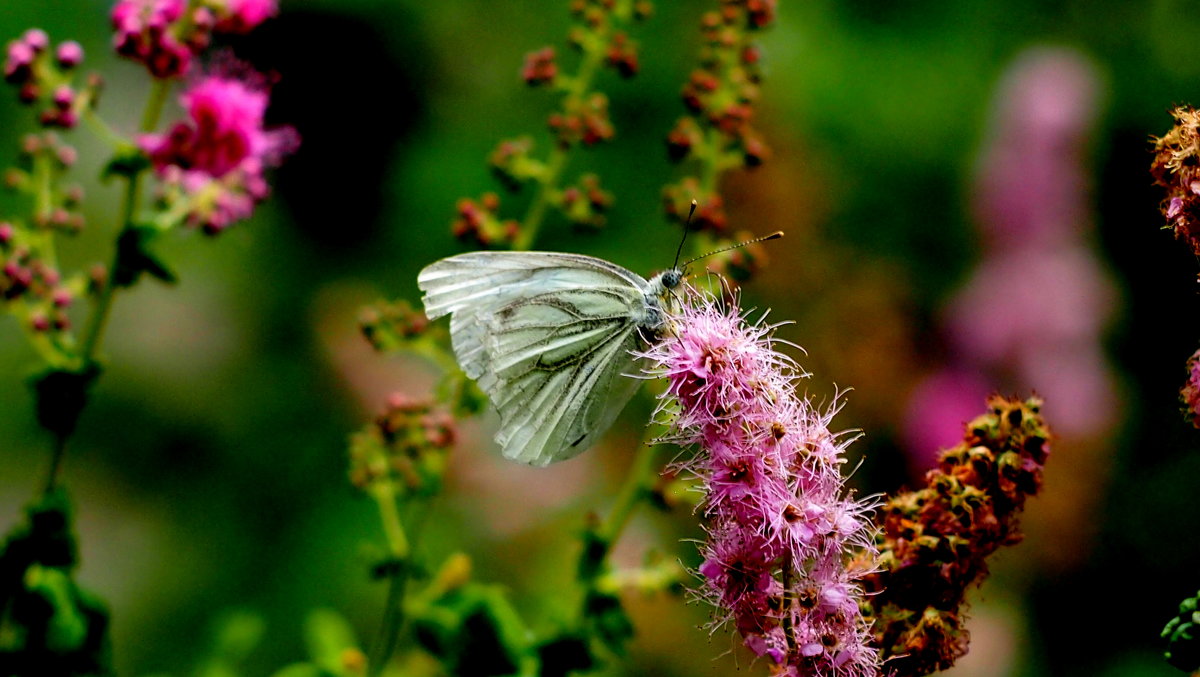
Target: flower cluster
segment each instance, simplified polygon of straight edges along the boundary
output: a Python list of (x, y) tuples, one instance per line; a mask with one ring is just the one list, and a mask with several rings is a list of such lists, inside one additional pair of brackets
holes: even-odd
[[(775, 1), (771, 0), (722, 0), (720, 9), (703, 15), (701, 27), (705, 42), (700, 58), (700, 67), (691, 74), (682, 91), (683, 102), (691, 114), (681, 118), (667, 136), (668, 155), (676, 162), (691, 158), (709, 166), (700, 173), (715, 177), (718, 173), (738, 166), (753, 167), (760, 165), (770, 152), (750, 123), (759, 94), (760, 70), (760, 51), (753, 41), (755, 32), (768, 26), (773, 21)], [(726, 221), (715, 179), (703, 182), (687, 176), (679, 183), (664, 189), (665, 210), (670, 219), (681, 224), (686, 220), (688, 206), (694, 198), (699, 206), (692, 227), (717, 232), (724, 230)]]
[(375, 482), (385, 478), (392, 478), (406, 491), (413, 494), (430, 495), (439, 491), (447, 451), (454, 446), (456, 438), (455, 421), (449, 413), (435, 408), (428, 402), (416, 401), (400, 393), (395, 393), (388, 398), (384, 411), (361, 431), (352, 436), (350, 448), (350, 480), (356, 487), (366, 490)]
[(166, 133), (141, 136), (139, 143), (163, 183), (160, 196), (167, 226), (179, 220), (210, 233), (220, 232), (233, 223), (251, 216), (256, 204), (270, 193), (264, 171), (278, 165), (286, 154), (293, 151), (299, 141), (291, 127), (266, 129), (264, 120), (269, 98), (267, 85), (263, 77), (254, 73), (244, 73), (237, 76), (230, 74), (210, 74), (196, 81), (179, 97), (188, 119), (175, 123)]
[(65, 333), (71, 326), (67, 311), (86, 286), (80, 277), (64, 278), (57, 265), (52, 247), (47, 246), (47, 239), (52, 230), (73, 234), (83, 228), (83, 217), (79, 210), (83, 194), (78, 185), (63, 185), (63, 176), (76, 160), (76, 149), (64, 143), (52, 132), (28, 135), (22, 140), (19, 166), (11, 168), (5, 174), (5, 187), (30, 198), (34, 205), (29, 220), (14, 219), (0, 223), (0, 293), (8, 309), (15, 313), (27, 328), (56, 344), (66, 345), (70, 340)]
[(177, 77), (188, 73), (193, 59), (208, 46), (214, 33), (246, 33), (277, 13), (277, 0), (202, 0), (196, 3), (185, 0), (119, 0), (112, 9), (111, 18), (115, 33), (114, 43), (119, 54), (144, 64), (153, 76), (159, 78)]
[(537, 191), (524, 222), (503, 219), (487, 204), (496, 200), (484, 200), (482, 211), (474, 200), (460, 200), (458, 217), (451, 228), (460, 239), (469, 239), (482, 246), (511, 246), (528, 249), (548, 210), (555, 209), (576, 227), (595, 228), (604, 225), (603, 213), (612, 202), (612, 195), (600, 189), (597, 177), (583, 174), (574, 185), (562, 188), (562, 177), (569, 151), (577, 147), (589, 147), (612, 139), (616, 132), (609, 116), (609, 97), (591, 87), (597, 71), (606, 65), (631, 78), (639, 69), (637, 46), (620, 27), (629, 22), (647, 17), (652, 9), (644, 0), (573, 0), (569, 5), (574, 21), (568, 35), (568, 44), (580, 54), (581, 61), (573, 73), (562, 67), (556, 50), (549, 45), (526, 54), (520, 75), (529, 87), (554, 89), (563, 96), (546, 120), (555, 143), (545, 156), (539, 157), (529, 136), (502, 140), (488, 158), (492, 171), (508, 190), (517, 191), (532, 183)]
[(1183, 405), (1183, 412), (1186, 419), (1196, 427), (1200, 429), (1200, 349), (1188, 359), (1186, 367), (1187, 371), (1187, 379), (1180, 392), (1180, 398)]
[(18, 97), (23, 104), (40, 106), (39, 121), (43, 126), (70, 129), (76, 125), (84, 108), (94, 104), (99, 87), (99, 79), (94, 77), (88, 79), (82, 89), (77, 90), (74, 84), (74, 70), (82, 63), (84, 55), (82, 47), (75, 41), (65, 41), (51, 51), (49, 38), (45, 32), (37, 28), (29, 30), (8, 45), (3, 68), (5, 80), (18, 88)]
[[(1022, 401), (993, 395), (987, 402), (989, 412), (967, 423), (962, 442), (941, 454), (937, 467), (927, 472), (923, 488), (893, 496), (880, 511), (879, 569), (863, 581), (869, 594), (865, 598), (873, 617), (875, 638), (892, 676), (917, 676), (948, 668), (967, 651), (968, 636), (964, 626), (964, 599), (967, 589), (980, 582), (987, 573), (986, 558), (1001, 546), (1015, 544), (1023, 538), (1016, 521), (1026, 499), (1041, 490), (1043, 466), (1048, 457), (1050, 433), (1040, 414), (1042, 402), (1037, 396)], [(862, 557), (873, 561), (877, 553), (867, 550)]]
[(477, 200), (466, 198), (460, 199), (457, 206), (457, 218), (452, 226), (453, 235), (461, 240), (471, 240), (483, 247), (511, 244), (518, 234), (519, 224), (514, 220), (501, 220), (499, 216), (500, 200), (498, 195), (489, 192), (484, 194)]
[(423, 311), (414, 308), (406, 301), (401, 300), (393, 303), (383, 303), (368, 307), (362, 310), (359, 317), (359, 326), (362, 334), (375, 350), (382, 352), (388, 352), (402, 345), (409, 340), (423, 335), (430, 324)]
[(700, 507), (708, 534), (699, 571), (704, 581), (701, 594), (719, 609), (718, 623), (731, 619), (749, 648), (770, 662), (774, 675), (873, 675), (878, 673), (877, 651), (869, 646), (869, 630), (860, 613), (860, 579), (873, 567), (869, 557), (853, 560), (854, 552), (873, 552), (870, 505), (854, 500), (845, 487), (841, 469), (848, 440), (828, 430), (834, 410), (818, 411), (795, 393), (796, 367), (789, 358), (774, 350), (770, 327), (747, 322), (734, 307), (722, 307), (711, 298), (689, 291), (679, 315), (673, 319), (674, 337), (656, 344), (644, 355), (653, 363), (652, 373), (665, 377), (670, 385), (660, 410), (671, 413), (672, 439), (679, 444), (699, 446), (699, 454), (681, 465), (704, 484), (706, 495)]
[(1196, 254), (1200, 256), (1200, 168), (1200, 111), (1188, 106), (1179, 106), (1171, 112), (1177, 123), (1167, 134), (1154, 140), (1154, 150), (1155, 156), (1150, 169), (1157, 185), (1166, 189), (1166, 196), (1161, 205), (1161, 210), (1169, 228), (1173, 229), (1177, 239), (1184, 239)]

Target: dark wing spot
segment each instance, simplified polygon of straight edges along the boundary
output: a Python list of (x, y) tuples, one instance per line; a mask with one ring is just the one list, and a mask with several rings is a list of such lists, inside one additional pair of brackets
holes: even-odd
[(586, 432), (585, 434), (581, 436), (576, 440), (570, 444), (570, 447), (575, 447), (582, 443), (587, 436)]

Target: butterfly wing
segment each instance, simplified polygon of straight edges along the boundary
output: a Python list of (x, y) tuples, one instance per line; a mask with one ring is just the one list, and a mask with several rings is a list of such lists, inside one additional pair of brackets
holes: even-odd
[(425, 295), (426, 314), (432, 319), (450, 312), (452, 345), (461, 366), (492, 399), (500, 414), (501, 426), (496, 438), (508, 458), (539, 466), (567, 458), (587, 449), (614, 420), (639, 383), (621, 375), (635, 369), (628, 352), (638, 344), (637, 317), (644, 303), (645, 279), (601, 259), (569, 254), (530, 252), (474, 252), (444, 259), (424, 269), (417, 280)]

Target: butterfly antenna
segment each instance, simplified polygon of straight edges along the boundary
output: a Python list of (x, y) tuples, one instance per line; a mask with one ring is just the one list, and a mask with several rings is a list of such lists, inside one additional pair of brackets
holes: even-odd
[(784, 234), (783, 231), (777, 231), (768, 235), (742, 242), (719, 249), (694, 258), (684, 263), (685, 268), (692, 263), (716, 254), (754, 244), (761, 242), (782, 238)]
[(690, 222), (697, 208), (697, 200), (693, 199), (691, 203), (688, 217), (685, 223), (684, 232), (678, 247), (675, 259), (673, 264), (672, 269), (678, 268), (679, 259), (688, 233), (690, 229)]

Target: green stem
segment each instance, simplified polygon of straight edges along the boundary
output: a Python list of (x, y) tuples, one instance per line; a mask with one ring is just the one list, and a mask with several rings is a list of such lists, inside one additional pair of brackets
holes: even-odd
[(83, 119), (94, 135), (114, 150), (117, 150), (128, 146), (130, 142), (118, 133), (92, 110), (88, 108), (83, 115)]
[(610, 550), (618, 539), (631, 518), (633, 513), (641, 502), (650, 496), (655, 480), (658, 475), (656, 462), (658, 446), (646, 439), (640, 446), (614, 505), (597, 530), (596, 535)]
[(518, 235), (514, 243), (514, 249), (520, 251), (529, 250), (535, 241), (538, 233), (551, 204), (552, 198), (558, 191), (557, 185), (566, 166), (568, 158), (567, 150), (560, 145), (554, 148), (546, 165), (546, 171), (539, 183), (538, 191), (523, 221)]
[(378, 677), (394, 653), (404, 619), (404, 592), (408, 577), (410, 548), (397, 505), (394, 485), (389, 478), (382, 478), (373, 484), (371, 494), (378, 506), (383, 529), (393, 561), (383, 619), (370, 656), (368, 677)]
[[(569, 158), (567, 147), (557, 143), (546, 164), (546, 171), (539, 181), (538, 191), (521, 225), (520, 231), (514, 243), (514, 250), (527, 250), (531, 248), (537, 236), (553, 198), (559, 191), (558, 184)], [(563, 108), (568, 111), (581, 104), (602, 64), (605, 55), (604, 48), (608, 41), (607, 33), (585, 48), (583, 59), (576, 75), (570, 82), (570, 86), (564, 98)]]
[(389, 478), (383, 478), (376, 481), (372, 486), (371, 494), (378, 505), (381, 521), (388, 544), (391, 557), (399, 560), (407, 559), (409, 552), (409, 545), (396, 502), (395, 487)]
[(54, 438), (54, 444), (51, 465), (48, 472), (47, 479), (43, 493), (48, 494), (52, 492), (55, 488), (57, 483), (57, 478), (65, 450), (66, 444), (68, 437), (64, 434), (56, 434)]
[(714, 127), (706, 130), (704, 141), (702, 145), (704, 152), (700, 154), (700, 182), (702, 193), (706, 195), (716, 194), (721, 169), (720, 164), (724, 140), (720, 131)]
[[(113, 277), (119, 263), (119, 250), (115, 250), (108, 277), (100, 290), (85, 331), (80, 357), (80, 366), (85, 368), (94, 362), (104, 332), (114, 299), (116, 289)], [(128, 184), (122, 207), (121, 224), (121, 234), (132, 227), (136, 206), (139, 200), (142, 175), (140, 171), (136, 176), (129, 178)]]
[(658, 445), (653, 442), (655, 438), (648, 430), (646, 437), (640, 445), (616, 500), (608, 514), (592, 532), (582, 555), (579, 568), (585, 590), (584, 598), (579, 607), (578, 625), (582, 626), (586, 623), (588, 614), (587, 603), (590, 593), (600, 587), (605, 569), (604, 564), (639, 505), (650, 496), (658, 473), (657, 455)]
[(159, 79), (154, 81), (149, 99), (143, 113), (140, 128), (141, 132), (150, 132), (154, 130), (160, 118), (171, 88), (172, 80), (166, 79)]

